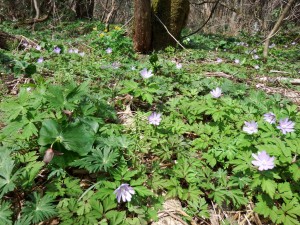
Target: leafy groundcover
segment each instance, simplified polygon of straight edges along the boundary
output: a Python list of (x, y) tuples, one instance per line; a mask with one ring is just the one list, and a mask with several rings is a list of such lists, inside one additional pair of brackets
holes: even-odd
[[(25, 30), (9, 30), (9, 24), (1, 25), (4, 30), (21, 33), (33, 40), (36, 45), (28, 45), (25, 39), (12, 51), (1, 50), (1, 86), (0, 179), (0, 224), (28, 225), (33, 224), (75, 224), (88, 225), (148, 224), (158, 220), (164, 202), (168, 199), (179, 199), (182, 209), (180, 219), (188, 224), (210, 223), (211, 215), (217, 211), (222, 211), (228, 218), (220, 218), (220, 224), (234, 224), (242, 221), (260, 224), (299, 224), (300, 214), (300, 162), (299, 113), (296, 105), (277, 94), (269, 95), (255, 87), (254, 76), (274, 76), (273, 71), (285, 71), (291, 79), (299, 73), (299, 44), (293, 41), (293, 36), (278, 36), (270, 50), (270, 57), (267, 63), (263, 63), (259, 36), (222, 37), (214, 35), (197, 35), (183, 41), (188, 50), (180, 50), (170, 47), (160, 52), (155, 52), (148, 56), (142, 56), (133, 52), (131, 39), (126, 37), (124, 29), (119, 26), (113, 26), (110, 32), (104, 31), (104, 25), (95, 22), (79, 23), (64, 24), (54, 32), (46, 28), (47, 24), (36, 26), (37, 31), (30, 34)], [(278, 85), (299, 91), (287, 81)], [(80, 35), (75, 31), (84, 25), (86, 35)], [(228, 74), (230, 79), (206, 74), (221, 74)]]

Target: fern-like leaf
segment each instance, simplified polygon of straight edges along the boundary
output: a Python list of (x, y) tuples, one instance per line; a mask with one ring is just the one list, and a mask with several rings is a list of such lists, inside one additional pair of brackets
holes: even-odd
[(11, 217), (11, 216), (13, 213), (11, 209), (10, 208), (10, 203), (9, 203), (5, 201), (1, 202), (0, 203), (0, 218), (1, 224), (4, 224), (8, 225), (12, 224)]
[(33, 223), (37, 223), (48, 219), (56, 215), (57, 214), (55, 206), (52, 203), (53, 199), (47, 195), (41, 197), (38, 193), (34, 192), (32, 201), (26, 201), (25, 206), (22, 211), (26, 216), (30, 216), (32, 217), (32, 221)]
[(24, 216), (20, 217), (17, 221), (15, 221), (14, 225), (31, 225), (32, 217), (30, 216)]
[(12, 160), (8, 152), (7, 153), (6, 155), (5, 151), (0, 158), (0, 197), (1, 199), (3, 195), (9, 192), (14, 190), (15, 186), (15, 182), (18, 180), (20, 172), (19, 170), (14, 173), (13, 174), (13, 170), (15, 166), (14, 160)]
[(109, 168), (113, 167), (119, 156), (118, 152), (108, 147), (103, 147), (105, 148), (97, 148), (92, 150), (92, 155), (89, 155), (81, 159), (76, 161), (71, 164), (73, 166), (78, 166), (78, 167), (87, 169), (90, 173), (98, 172), (102, 170), (107, 171)]

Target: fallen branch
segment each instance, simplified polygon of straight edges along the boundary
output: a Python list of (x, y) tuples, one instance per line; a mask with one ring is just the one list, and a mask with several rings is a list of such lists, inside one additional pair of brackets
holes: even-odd
[(288, 81), (292, 84), (296, 85), (300, 85), (300, 79), (293, 79), (282, 77), (269, 78), (267, 77), (255, 77), (252, 79), (247, 79), (237, 78), (231, 75), (221, 72), (209, 72), (205, 73), (205, 76), (210, 77), (221, 77), (229, 79), (237, 82), (244, 83), (248, 84), (252, 86), (255, 86), (255, 88), (265, 91), (267, 93), (271, 94), (278, 93), (289, 99), (294, 103), (298, 105), (300, 105), (300, 92), (285, 88), (279, 87), (271, 87), (266, 84), (269, 82), (277, 82), (279, 83), (283, 81)]
[(273, 82), (271, 83), (278, 82), (288, 82), (294, 85), (300, 85), (300, 79), (296, 79), (283, 77), (260, 77), (255, 79), (265, 82)]
[(49, 13), (48, 15), (46, 15), (43, 17), (38, 19), (34, 18), (32, 19), (26, 20), (17, 24), (16, 26), (23, 25), (30, 25), (32, 24), (46, 21), (49, 17)]
[(271, 73), (276, 73), (289, 74), (289, 72), (281, 71), (273, 70), (268, 71)]
[[(300, 85), (300, 79), (283, 77), (255, 77), (252, 79), (261, 82), (273, 82), (271, 83), (278, 82), (290, 82), (290, 84), (296, 85)], [(230, 79), (239, 80), (245, 81), (245, 79), (237, 78), (231, 75), (227, 74), (223, 72), (208, 72), (204, 74), (209, 77), (222, 77)], [(287, 73), (289, 72), (279, 71), (271, 71), (269, 72), (280, 73)]]

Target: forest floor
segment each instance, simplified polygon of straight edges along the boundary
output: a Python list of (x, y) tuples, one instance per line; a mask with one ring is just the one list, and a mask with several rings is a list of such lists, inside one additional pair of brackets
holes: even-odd
[[(182, 40), (185, 49), (170, 47), (145, 56), (133, 52), (131, 38), (126, 35), (125, 27), (114, 25), (108, 33), (100, 23), (79, 21), (72, 23), (64, 22), (55, 26), (48, 24), (37, 24), (34, 31), (27, 28), (12, 29), (12, 24), (4, 23), (0, 25), (1, 30), (24, 37), (11, 51), (0, 50), (0, 150), (7, 153), (0, 157), (1, 164), (8, 156), (13, 169), (5, 175), (4, 166), (0, 167), (1, 215), (9, 225), (13, 221), (23, 225), (34, 223), (51, 224), (151, 224), (155, 225), (218, 224), (297, 224), (300, 214), (291, 208), (299, 208), (299, 156), (300, 136), (300, 51), (299, 30), (289, 33), (283, 33), (272, 38), (267, 61), (262, 60), (263, 36), (243, 34), (237, 37), (230, 37), (214, 34), (198, 34)], [(275, 169), (260, 172), (252, 162), (253, 153), (264, 151), (276, 158)], [(125, 183), (131, 184), (135, 192), (130, 203), (116, 203), (114, 189)], [(286, 117), (294, 124), (287, 133), (282, 133), (281, 122)], [(253, 133), (247, 133), (245, 127), (248, 120), (256, 124)], [(267, 121), (265, 115), (271, 112), (276, 116), (276, 125)], [(3, 181), (6, 176), (14, 180), (8, 184)], [(218, 87), (222, 92), (215, 95)], [(38, 212), (39, 205), (45, 207)]]

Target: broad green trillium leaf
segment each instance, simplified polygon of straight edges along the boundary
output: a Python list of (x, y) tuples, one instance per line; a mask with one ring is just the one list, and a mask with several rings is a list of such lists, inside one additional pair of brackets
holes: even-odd
[(68, 150), (76, 152), (80, 155), (86, 155), (92, 148), (94, 141), (94, 134), (93, 130), (87, 124), (81, 123), (76, 123), (75, 125), (69, 124), (64, 128), (54, 120), (49, 119), (44, 121), (41, 128), (40, 132), (40, 136), (38, 142), (41, 146), (50, 145), (55, 142), (61, 144)]

